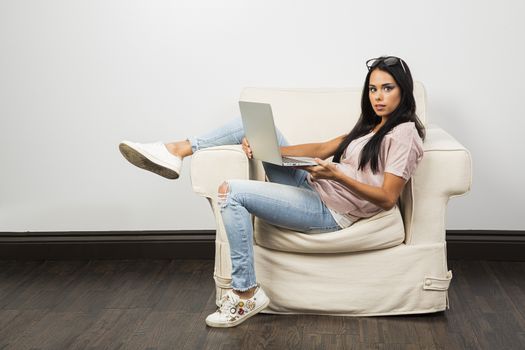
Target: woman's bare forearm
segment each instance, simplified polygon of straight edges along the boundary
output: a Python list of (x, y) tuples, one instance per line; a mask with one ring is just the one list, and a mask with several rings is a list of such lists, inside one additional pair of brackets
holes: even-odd
[(322, 148), (323, 143), (310, 143), (306, 144), (302, 144), (289, 146), (281, 146), (281, 152), (283, 156), (291, 156), (312, 157), (317, 157), (321, 158), (323, 156), (322, 152), (323, 146)]
[(300, 156), (318, 158), (322, 159), (326, 159), (334, 155), (338, 148), (340, 144), (344, 139), (346, 135), (342, 135), (326, 142), (318, 143), (314, 143), (302, 144), (291, 146), (285, 146), (281, 147), (281, 151), (282, 155), (287, 156)]

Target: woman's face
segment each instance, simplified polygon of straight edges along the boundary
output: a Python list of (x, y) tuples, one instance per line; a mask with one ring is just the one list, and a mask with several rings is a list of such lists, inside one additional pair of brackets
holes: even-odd
[(388, 117), (399, 105), (401, 98), (401, 91), (399, 87), (392, 76), (388, 72), (378, 69), (376, 69), (371, 72), (369, 83), (369, 98), (372, 106), (377, 116), (382, 117)]

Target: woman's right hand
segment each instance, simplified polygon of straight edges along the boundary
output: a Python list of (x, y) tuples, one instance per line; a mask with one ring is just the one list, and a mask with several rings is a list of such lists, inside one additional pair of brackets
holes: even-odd
[(250, 147), (249, 143), (246, 137), (245, 136), (242, 140), (242, 148), (246, 155), (247, 155), (248, 159), (252, 159), (253, 157), (252, 151)]

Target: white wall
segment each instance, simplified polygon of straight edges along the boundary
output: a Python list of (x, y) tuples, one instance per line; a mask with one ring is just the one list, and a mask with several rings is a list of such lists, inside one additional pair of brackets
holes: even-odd
[(238, 114), (237, 99), (242, 86), (318, 87), (361, 86), (366, 73), (365, 60), (384, 54), (399, 55), (409, 63), (415, 79), (424, 82), (428, 90), (428, 120), (445, 128), (471, 150), (474, 162), (472, 193), (449, 202), (448, 229), (483, 229), (524, 230), (523, 149), (525, 63), (525, 5), (521, 0), (479, 1), (298, 1), (192, 0), (185, 1), (89, 0), (0, 0), (0, 231), (155, 230), (213, 229), (214, 221), (206, 200), (192, 193), (187, 161), (182, 180), (172, 182), (130, 166), (121, 156), (116, 146), (122, 138), (138, 141), (175, 140), (215, 127)]

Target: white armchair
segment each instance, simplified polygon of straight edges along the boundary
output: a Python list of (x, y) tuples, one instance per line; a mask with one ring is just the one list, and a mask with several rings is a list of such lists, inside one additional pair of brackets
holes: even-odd
[[(437, 126), (429, 125), (426, 120), (426, 97), (423, 85), (416, 81), (414, 93), (417, 105), (417, 114), (427, 128), (427, 137), (424, 143), (424, 158), (402, 193), (398, 206), (367, 219), (360, 220), (350, 227), (339, 231), (319, 234), (306, 234), (276, 227), (254, 218), (254, 248), (256, 276), (271, 301), (264, 313), (288, 314), (322, 314), (355, 316), (404, 314), (437, 312), (448, 308), (448, 288), (453, 274), (447, 267), (445, 232), (446, 206), (449, 198), (469, 192), (471, 183), (471, 154), (452, 137)], [(277, 126), (292, 144), (325, 141), (349, 131), (359, 118), (361, 88), (329, 89), (294, 89), (244, 88), (240, 100), (271, 103)], [(228, 242), (217, 203), (218, 186), (226, 179), (256, 179), (264, 181), (264, 171), (261, 162), (247, 159), (239, 145), (214, 147), (198, 151), (192, 156), (191, 177), (194, 191), (209, 200), (217, 221), (216, 250), (214, 277), (217, 289), (216, 302), (231, 286), (231, 265)]]

